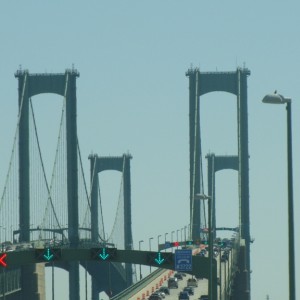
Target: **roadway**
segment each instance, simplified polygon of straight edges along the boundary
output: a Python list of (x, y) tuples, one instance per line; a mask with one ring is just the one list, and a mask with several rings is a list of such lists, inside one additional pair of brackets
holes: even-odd
[[(166, 271), (155, 280), (149, 283), (149, 285), (133, 296), (128, 299), (131, 300), (141, 300), (146, 299), (150, 296), (152, 291), (156, 291), (160, 286), (167, 286), (167, 280), (160, 280), (169, 274), (172, 276), (175, 274), (173, 271)], [(166, 300), (178, 300), (178, 296), (179, 292), (183, 290), (187, 285), (187, 280), (193, 276), (185, 273), (186, 277), (185, 275), (182, 280), (178, 280), (178, 288), (171, 288), (170, 291), (170, 295), (166, 295)], [(197, 281), (199, 286), (194, 288), (194, 295), (190, 295), (190, 300), (197, 300), (202, 295), (207, 295), (207, 291), (208, 281), (207, 279), (202, 279)]]
[[(219, 284), (218, 285), (216, 299), (223, 300), (226, 296), (225, 297), (226, 292), (230, 294), (230, 290), (226, 291), (231, 285), (232, 277), (232, 268), (234, 268), (236, 256), (237, 252), (234, 246), (228, 253), (228, 258), (221, 260), (221, 258), (225, 251), (223, 250), (214, 257), (217, 264), (217, 275)], [(141, 300), (146, 299), (161, 286), (167, 286), (167, 281), (169, 277), (174, 277), (175, 272), (171, 270), (161, 270), (155, 274), (151, 274), (142, 280), (145, 282), (138, 282), (137, 285), (140, 285), (140, 288), (137, 287), (136, 292), (128, 295), (128, 300)], [(190, 300), (197, 300), (202, 295), (208, 295), (208, 279), (199, 279), (198, 282), (198, 287), (194, 289), (194, 295), (190, 295)], [(193, 276), (185, 273), (186, 276), (182, 278), (184, 279), (178, 281), (179, 286), (178, 289), (170, 289), (170, 295), (165, 298), (167, 300), (171, 300), (175, 299), (178, 300), (178, 295), (180, 291), (182, 291), (185, 286), (187, 286), (187, 279)], [(193, 249), (193, 253), (195, 254), (199, 252), (199, 248), (197, 249)], [(134, 285), (130, 288), (131, 292), (134, 289)], [(209, 255), (206, 253), (206, 257)], [(122, 295), (124, 298), (125, 294)]]

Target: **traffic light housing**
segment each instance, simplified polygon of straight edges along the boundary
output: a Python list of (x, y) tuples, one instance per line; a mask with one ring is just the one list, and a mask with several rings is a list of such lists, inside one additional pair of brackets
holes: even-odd
[(41, 262), (48, 262), (56, 260), (59, 260), (61, 257), (61, 249), (59, 248), (45, 248), (41, 249), (35, 249), (35, 259)]
[(162, 266), (165, 265), (171, 264), (173, 261), (173, 254), (169, 252), (151, 252), (147, 253), (147, 262), (152, 265)]
[(116, 257), (117, 253), (117, 248), (91, 248), (91, 258), (95, 260), (106, 261), (110, 260)]
[(176, 241), (177, 242), (173, 242), (172, 245), (174, 247), (179, 247), (180, 246), (180, 242)]
[(192, 240), (188, 240), (187, 242), (186, 240), (186, 245), (189, 245), (190, 246), (194, 244), (194, 241)]

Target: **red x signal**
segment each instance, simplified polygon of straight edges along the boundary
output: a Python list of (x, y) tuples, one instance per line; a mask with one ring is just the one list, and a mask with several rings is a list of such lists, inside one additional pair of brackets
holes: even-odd
[(6, 258), (7, 254), (5, 253), (1, 255), (0, 258), (0, 265), (3, 265), (1, 266), (6, 267), (7, 265), (5, 261), (3, 260)]

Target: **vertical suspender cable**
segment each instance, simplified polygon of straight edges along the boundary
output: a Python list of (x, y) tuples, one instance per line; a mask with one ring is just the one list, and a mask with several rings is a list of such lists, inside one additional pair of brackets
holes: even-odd
[(11, 152), (11, 154), (8, 171), (6, 177), (4, 189), (1, 197), (0, 208), (0, 212), (3, 204), (4, 198), (4, 197), (6, 193), (7, 184), (8, 184), (9, 175), (11, 171), (12, 166), (13, 156), (15, 152), (16, 143), (18, 135), (18, 131), (20, 122), (22, 109), (24, 100), (24, 96), (27, 79), (27, 73), (26, 71), (22, 89), (21, 104), (19, 109), (17, 125), (14, 137), (13, 148)]

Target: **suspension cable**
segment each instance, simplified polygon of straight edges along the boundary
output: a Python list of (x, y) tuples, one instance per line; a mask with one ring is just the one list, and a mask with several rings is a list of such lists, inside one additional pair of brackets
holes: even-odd
[(54, 215), (56, 222), (60, 229), (61, 229), (61, 227), (57, 217), (56, 211), (55, 211), (48, 183), (46, 175), (45, 170), (44, 164), (41, 151), (39, 139), (37, 129), (34, 112), (31, 99), (30, 97), (30, 106), (32, 114), (33, 120), (34, 129), (37, 141), (38, 151), (41, 163), (43, 174), (48, 194), (48, 200), (50, 200), (50, 202)]
[(78, 136), (77, 138), (77, 147), (79, 156), (79, 160), (80, 164), (81, 172), (83, 179), (84, 188), (86, 196), (87, 201), (88, 203), (88, 207), (87, 207), (83, 221), (84, 222), (80, 225), (83, 227), (83, 223), (84, 225), (88, 217), (88, 213), (91, 212), (91, 208), (90, 197), (88, 193), (85, 177), (84, 173), (82, 160), (81, 153), (78, 140)]
[(19, 109), (18, 116), (17, 124), (14, 137), (13, 148), (11, 152), (11, 154), (8, 171), (6, 177), (4, 189), (1, 198), (0, 207), (0, 211), (3, 204), (4, 198), (6, 191), (7, 186), (10, 172), (12, 167), (12, 163), (15, 150), (16, 143), (17, 139), (21, 116), (24, 100), (24, 96), (27, 79), (28, 74), (26, 71), (23, 83), (21, 100), (21, 104)]
[[(101, 196), (100, 187), (100, 182), (98, 185), (98, 195), (99, 197), (100, 211), (102, 224), (103, 232), (104, 237), (102, 238), (99, 232), (98, 237), (99, 235), (99, 237), (102, 241), (106, 242), (109, 240), (105, 240), (105, 228), (103, 214), (102, 200)], [(99, 181), (97, 177), (98, 183)], [(93, 177), (94, 179), (94, 176)]]
[[(55, 170), (58, 158), (59, 149), (59, 145), (61, 138), (63, 124), (65, 112), (66, 102), (67, 91), (69, 78), (69, 74), (67, 72), (66, 77), (66, 81), (65, 85), (64, 98), (62, 111), (60, 121), (58, 140), (56, 150), (55, 158), (52, 171), (51, 181), (50, 185), (50, 189), (49, 189), (47, 184), (48, 195), (48, 199), (50, 202), (51, 207), (55, 215), (55, 218), (57, 222), (59, 229), (62, 229), (60, 224), (57, 218), (54, 206), (52, 200), (51, 193), (53, 185), (54, 179)], [(48, 210), (49, 201), (48, 202), (47, 207), (46, 207), (42, 224), (42, 227), (44, 227)], [(66, 238), (65, 234), (62, 232), (62, 236)]]
[(123, 159), (122, 174), (121, 184), (119, 193), (119, 197), (118, 202), (117, 211), (114, 222), (110, 236), (108, 240), (110, 240), (111, 239), (116, 227), (118, 219), (118, 214), (120, 207), (123, 202), (124, 205), (124, 198), (122, 203), (121, 198), (120, 196), (122, 192), (123, 184), (124, 173), (125, 163), (125, 159)]

